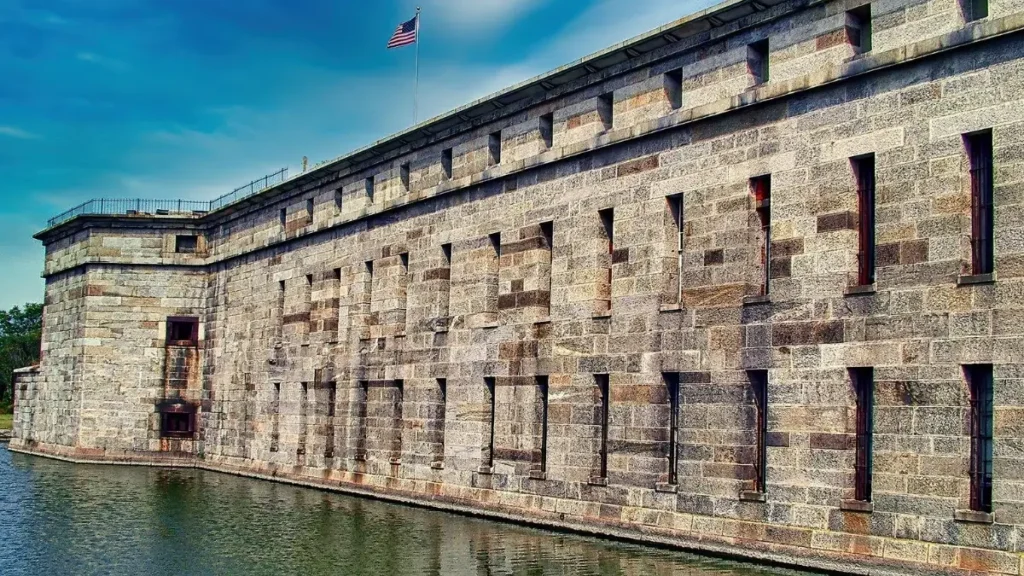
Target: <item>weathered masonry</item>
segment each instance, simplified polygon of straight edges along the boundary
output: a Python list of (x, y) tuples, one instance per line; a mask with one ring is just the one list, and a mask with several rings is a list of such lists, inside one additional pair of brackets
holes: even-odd
[(183, 213), (163, 205), (117, 214), (86, 208), (38, 234), (47, 247), (44, 354), (41, 366), (19, 372), (13, 449), (79, 460), (200, 466), (713, 551), (866, 574), (1024, 574), (1024, 4), (1019, 0), (733, 1), (474, 103), (215, 210)]

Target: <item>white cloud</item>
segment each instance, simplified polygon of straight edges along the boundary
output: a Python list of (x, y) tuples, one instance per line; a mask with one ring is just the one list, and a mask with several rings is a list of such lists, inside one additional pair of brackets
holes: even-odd
[(8, 126), (0, 125), (0, 135), (18, 139), (39, 139), (42, 137), (38, 135), (13, 126)]
[(102, 67), (112, 71), (120, 72), (128, 69), (129, 67), (126, 63), (90, 52), (80, 52), (75, 56), (78, 60)]
[(498, 25), (510, 23), (521, 18), (547, 0), (425, 0), (423, 14), (424, 26), (430, 26), (430, 19), (436, 18), (452, 27), (467, 30), (476, 28), (484, 32), (491, 31)]

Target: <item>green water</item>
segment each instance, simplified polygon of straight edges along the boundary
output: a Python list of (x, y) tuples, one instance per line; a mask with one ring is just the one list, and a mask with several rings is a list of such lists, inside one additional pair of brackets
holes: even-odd
[(296, 574), (379, 575), (585, 575), (764, 576), (796, 573), (692, 556), (688, 554), (552, 532), (198, 470), (174, 470), (70, 464), (11, 453), (0, 444), (0, 575), (71, 575)]

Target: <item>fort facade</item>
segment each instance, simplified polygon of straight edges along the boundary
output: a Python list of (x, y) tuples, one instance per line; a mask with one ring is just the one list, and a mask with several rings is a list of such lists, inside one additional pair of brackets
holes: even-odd
[(1019, 0), (730, 0), (213, 209), (181, 210), (181, 204), (141, 202), (128, 211), (90, 204), (44, 229), (46, 294), (41, 365), (17, 372), (13, 450), (86, 462), (194, 466), (601, 534), (857, 574), (1024, 574), (1024, 4)]

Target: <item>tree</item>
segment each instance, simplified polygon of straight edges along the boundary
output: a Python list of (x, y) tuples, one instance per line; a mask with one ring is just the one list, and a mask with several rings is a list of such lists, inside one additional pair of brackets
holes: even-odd
[(34, 365), (39, 361), (43, 305), (31, 303), (21, 308), (15, 307), (7, 311), (0, 310), (0, 405), (9, 402), (13, 399), (13, 371), (18, 368)]

